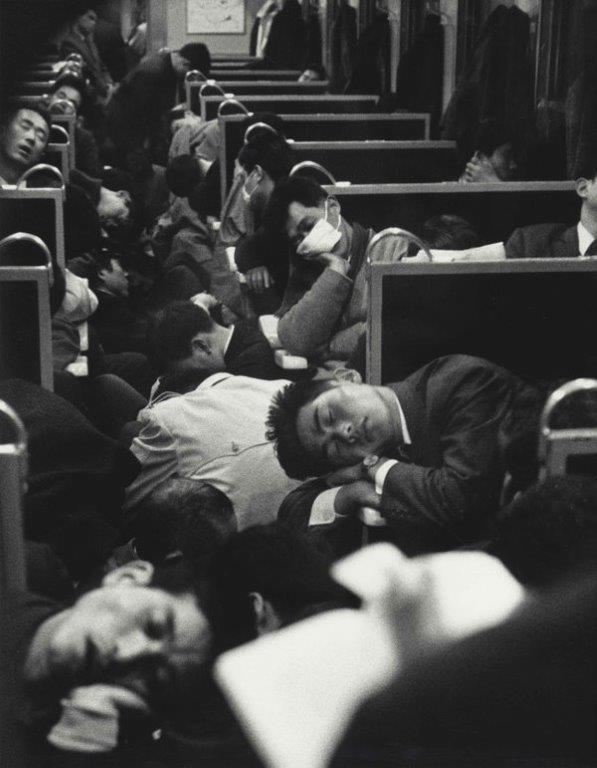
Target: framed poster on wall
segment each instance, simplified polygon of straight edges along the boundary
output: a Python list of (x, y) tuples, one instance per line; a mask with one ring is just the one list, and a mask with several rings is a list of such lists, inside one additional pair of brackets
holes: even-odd
[(244, 0), (187, 0), (187, 34), (245, 34), (245, 5)]

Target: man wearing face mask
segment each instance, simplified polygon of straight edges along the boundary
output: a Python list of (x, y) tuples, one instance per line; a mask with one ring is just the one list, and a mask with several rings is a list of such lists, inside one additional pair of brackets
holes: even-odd
[(276, 187), (271, 197), (265, 216), (265, 225), (271, 232), (285, 234), (291, 245), (290, 274), (282, 305), (277, 313), (279, 317), (278, 334), (283, 347), (292, 353), (324, 361), (328, 359), (345, 360), (352, 354), (365, 327), (366, 310), (365, 281), (365, 255), (368, 244), (374, 233), (355, 223), (350, 225), (342, 218), (339, 202), (313, 181), (303, 178), (292, 178)]

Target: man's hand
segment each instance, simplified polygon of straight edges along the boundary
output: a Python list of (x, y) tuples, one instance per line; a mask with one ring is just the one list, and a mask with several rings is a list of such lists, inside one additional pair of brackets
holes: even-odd
[(380, 509), (381, 501), (381, 497), (375, 492), (373, 484), (364, 480), (359, 480), (343, 486), (338, 492), (334, 501), (334, 510), (337, 515), (344, 516), (349, 516), (357, 514), (362, 507), (371, 507), (375, 509)]
[(495, 182), (500, 180), (489, 158), (476, 153), (473, 157), (467, 164), (464, 172), (459, 181), (467, 183)]
[(318, 263), (325, 267), (330, 269), (343, 275), (347, 274), (349, 265), (347, 260), (336, 254), (328, 253), (310, 255), (306, 254), (301, 257), (306, 261)]
[(363, 468), (362, 462), (359, 463), (352, 466), (340, 468), (331, 473), (326, 476), (326, 482), (329, 487), (334, 487), (351, 483), (364, 479)]
[(257, 266), (245, 272), (246, 281), (248, 288), (256, 293), (262, 293), (273, 285), (274, 281), (266, 266)]

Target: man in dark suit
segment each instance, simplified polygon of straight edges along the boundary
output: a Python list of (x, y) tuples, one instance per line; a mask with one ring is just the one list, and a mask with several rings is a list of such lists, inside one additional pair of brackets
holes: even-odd
[(262, 333), (249, 323), (240, 321), (229, 328), (215, 321), (209, 310), (214, 311), (217, 304), (216, 300), (208, 294), (203, 294), (196, 304), (191, 301), (176, 301), (169, 304), (157, 315), (153, 335), (154, 352), (158, 368), (163, 374), (154, 396), (165, 391), (187, 391), (196, 387), (208, 374), (220, 371), (227, 371), (231, 374), (271, 380), (282, 378), (280, 369), (276, 366), (271, 347)]
[(297, 0), (267, 0), (258, 12), (251, 31), (250, 42), (250, 51), (251, 55), (262, 57), (267, 68), (285, 68), (302, 70), (305, 63), (306, 41), (306, 30), (300, 5)]
[(579, 256), (597, 256), (597, 158), (584, 169), (583, 173), (576, 181), (576, 191), (582, 202), (579, 223), (571, 227), (564, 224), (539, 224), (515, 230), (505, 245), (507, 258), (575, 258)]
[(207, 76), (210, 68), (210, 56), (205, 44), (189, 43), (177, 51), (160, 50), (145, 57), (128, 73), (114, 93), (107, 108), (107, 132), (115, 147), (120, 163), (129, 151), (141, 148), (149, 152), (152, 159), (166, 166), (167, 146), (167, 134), (166, 115), (178, 100), (178, 83), (190, 69), (199, 69)]
[(397, 543), (409, 553), (449, 548), (483, 538), (491, 514), (497, 509), (502, 479), (497, 440), (500, 423), (526, 385), (505, 370), (480, 358), (453, 355), (434, 360), (401, 382), (381, 387), (335, 381), (312, 381), (290, 385), (273, 401), (268, 423), (268, 438), (275, 440), (279, 461), (289, 476), (299, 479), (328, 476), (300, 487), (285, 500), (279, 514), (292, 525), (305, 529), (314, 527), (334, 544), (334, 528), (343, 542), (342, 527), (352, 528), (349, 518), (356, 518), (362, 507), (372, 507), (380, 511)]

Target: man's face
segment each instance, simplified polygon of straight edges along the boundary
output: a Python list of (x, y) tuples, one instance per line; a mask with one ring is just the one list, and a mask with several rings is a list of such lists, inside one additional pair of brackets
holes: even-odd
[(191, 65), (188, 59), (181, 56), (177, 53), (173, 52), (171, 57), (172, 63), (173, 68), (177, 76), (181, 78), (191, 69)]
[(89, 10), (80, 16), (77, 21), (77, 26), (79, 30), (83, 35), (87, 35), (93, 32), (95, 28), (97, 20), (97, 15), (94, 10)]
[(50, 109), (53, 104), (60, 100), (66, 100), (71, 102), (74, 106), (77, 113), (82, 103), (82, 96), (78, 89), (69, 85), (61, 85), (52, 96), (50, 102)]
[(191, 594), (174, 595), (160, 589), (121, 582), (91, 591), (80, 598), (70, 610), (66, 611), (51, 638), (44, 662), (48, 668), (37, 672), (41, 678), (62, 674), (79, 682), (107, 681), (117, 676), (119, 671), (134, 670), (136, 665), (155, 663), (162, 666), (166, 674), (195, 664), (199, 665), (205, 658), (210, 637), (207, 621)]
[(302, 446), (312, 458), (335, 467), (348, 466), (358, 463), (367, 455), (376, 454), (392, 440), (391, 415), (377, 388), (362, 384), (342, 383), (333, 386), (319, 395), (310, 403), (303, 406), (298, 412), (296, 425), (299, 439)]
[(260, 166), (256, 166), (250, 171), (245, 173), (245, 180), (244, 187), (246, 192), (250, 195), (249, 206), (253, 212), (259, 215), (263, 213), (268, 202), (274, 187), (274, 183), (266, 172)]
[(128, 275), (123, 269), (120, 263), (117, 259), (111, 259), (111, 270), (102, 270), (100, 275), (105, 288), (113, 295), (123, 298), (127, 298), (129, 294), (129, 286)]
[(342, 230), (340, 212), (337, 204), (328, 197), (327, 205), (323, 200), (320, 206), (305, 206), (301, 203), (296, 201), (291, 202), (288, 209), (288, 216), (286, 224), (286, 233), (294, 249), (296, 249), (320, 219), (325, 219), (334, 227), (339, 227), (342, 233), (342, 237), (332, 251), (338, 255), (344, 256), (347, 247), (345, 235)]
[(38, 163), (46, 147), (49, 136), (49, 128), (43, 117), (33, 110), (21, 109), (17, 113), (4, 133), (2, 140), (2, 151), (6, 158), (11, 162), (26, 169)]

